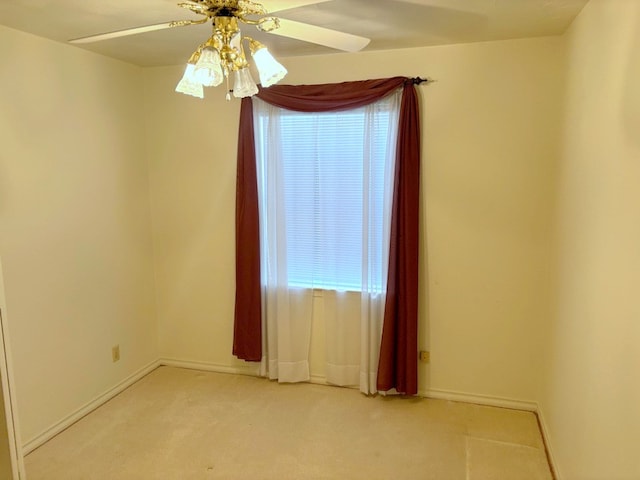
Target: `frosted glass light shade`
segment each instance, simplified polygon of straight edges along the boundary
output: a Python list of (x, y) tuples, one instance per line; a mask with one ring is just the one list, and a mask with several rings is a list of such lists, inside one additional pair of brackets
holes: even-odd
[(189, 63), (186, 68), (183, 77), (177, 85), (175, 91), (181, 93), (193, 96), (199, 98), (204, 98), (204, 93), (202, 84), (196, 81), (194, 75), (195, 69), (195, 65)]
[(233, 95), (238, 98), (250, 97), (258, 93), (258, 88), (255, 82), (252, 77), (248, 67), (235, 71), (235, 78), (234, 82)]
[(264, 87), (268, 87), (277, 83), (285, 77), (288, 72), (285, 67), (276, 60), (271, 54), (266, 47), (262, 47), (253, 53), (253, 58), (259, 73), (261, 84)]
[(221, 84), (223, 80), (223, 74), (221, 66), (220, 54), (216, 49), (209, 47), (205, 47), (201, 52), (198, 60), (195, 66), (195, 70), (194, 74), (197, 82), (204, 86), (217, 86)]

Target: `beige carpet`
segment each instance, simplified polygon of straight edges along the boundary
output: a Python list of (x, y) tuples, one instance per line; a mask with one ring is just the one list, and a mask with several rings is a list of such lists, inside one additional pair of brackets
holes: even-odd
[(385, 398), (368, 398), (354, 390), (307, 384), (283, 385), (257, 378), (161, 367), (26, 457), (27, 480), (230, 479), (274, 480), (279, 479), (363, 479), (550, 480), (551, 476), (535, 415), (531, 413), (429, 399)]

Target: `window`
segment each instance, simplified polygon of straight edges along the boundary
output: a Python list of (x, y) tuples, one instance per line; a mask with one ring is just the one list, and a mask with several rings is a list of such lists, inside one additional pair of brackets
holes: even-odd
[[(288, 286), (341, 290), (371, 290), (382, 291), (386, 276), (388, 249), (388, 229), (397, 129), (400, 93), (397, 92), (369, 106), (345, 111), (318, 113), (301, 113), (274, 107), (259, 100), (254, 101), (254, 125), (258, 171), (258, 188), (261, 199), (261, 220), (261, 226), (263, 242), (274, 236), (274, 218), (284, 232), (286, 275)], [(268, 209), (278, 203), (284, 214), (275, 216)]]

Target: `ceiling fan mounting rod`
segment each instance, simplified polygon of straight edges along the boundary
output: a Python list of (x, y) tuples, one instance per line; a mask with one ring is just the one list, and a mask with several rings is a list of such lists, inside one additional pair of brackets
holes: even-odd
[(211, 18), (218, 16), (225, 16), (242, 17), (248, 15), (266, 15), (267, 12), (263, 5), (249, 0), (191, 0), (188, 2), (183, 2), (178, 5), (192, 11), (198, 14), (205, 15)]
[(208, 13), (213, 17), (237, 17), (238, 15), (238, 10), (227, 7), (223, 7), (213, 11), (211, 9)]
[[(235, 18), (245, 24), (255, 26), (260, 30), (266, 32), (271, 32), (280, 27), (279, 19), (271, 16), (254, 19), (247, 18), (248, 15), (260, 16), (268, 14), (263, 5), (247, 0), (234, 1), (216, 0), (192, 0), (192, 3), (184, 2), (178, 5), (197, 14), (206, 16), (205, 21), (211, 19), (216, 29), (216, 18)], [(181, 26), (188, 25), (190, 21), (181, 21), (177, 22), (173, 22), (173, 26)], [(194, 5), (193, 1), (197, 1), (197, 5)], [(199, 21), (196, 23), (204, 23), (204, 21)]]

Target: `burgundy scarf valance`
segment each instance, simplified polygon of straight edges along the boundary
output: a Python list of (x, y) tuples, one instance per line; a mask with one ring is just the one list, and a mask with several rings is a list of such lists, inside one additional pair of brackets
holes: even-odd
[[(417, 394), (417, 340), (419, 201), (420, 167), (420, 130), (418, 101), (413, 80), (406, 77), (391, 78), (318, 85), (275, 85), (259, 91), (257, 98), (279, 107), (302, 112), (317, 112), (353, 109), (375, 102), (399, 88), (403, 88), (397, 145), (386, 304), (378, 374), (378, 390), (385, 391), (395, 388), (400, 393)], [(252, 98), (242, 99), (239, 130), (236, 205), (236, 287), (233, 355), (248, 361), (260, 361), (262, 357), (262, 341), (259, 222)]]
[(404, 85), (409, 80), (404, 77), (393, 77), (386, 79), (369, 80), (317, 85), (276, 85), (259, 91), (257, 97), (266, 102), (278, 107), (303, 112), (319, 112), (341, 110), (358, 108), (374, 102), (384, 97)]

